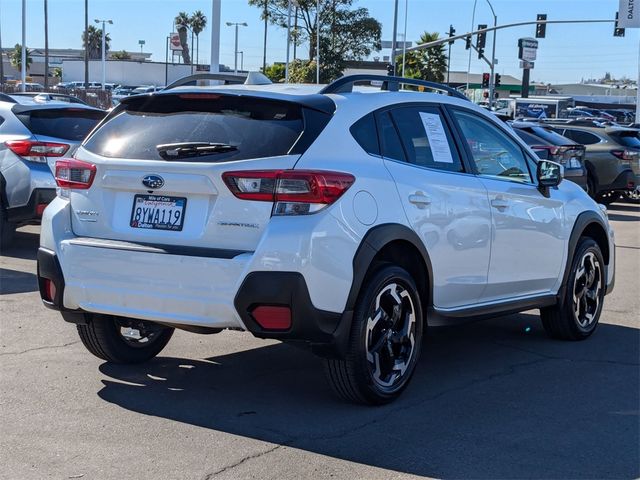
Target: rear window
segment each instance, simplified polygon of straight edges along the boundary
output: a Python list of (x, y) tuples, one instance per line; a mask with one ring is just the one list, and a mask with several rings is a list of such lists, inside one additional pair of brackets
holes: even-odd
[(29, 110), (15, 113), (17, 117), (35, 136), (47, 136), (72, 141), (82, 141), (105, 115), (103, 111), (84, 109), (61, 109), (47, 109)]
[(556, 146), (571, 145), (576, 144), (569, 139), (550, 129), (538, 126), (529, 128), (531, 133), (545, 140), (551, 144)]
[(546, 145), (547, 143), (539, 138), (527, 132), (529, 129), (526, 130), (518, 128), (515, 128), (514, 130), (516, 134), (530, 146), (537, 145)]
[[(157, 146), (182, 145), (173, 160), (184, 161), (216, 162), (286, 155), (301, 135), (304, 125), (301, 108), (298, 104), (252, 97), (211, 94), (184, 94), (135, 98), (124, 106), (124, 110), (109, 120), (88, 139), (84, 146), (89, 151), (106, 157), (148, 160), (167, 160)], [(206, 144), (214, 144), (208, 149)], [(199, 150), (198, 145), (206, 147)], [(216, 149), (216, 144), (222, 148)]]
[(640, 148), (640, 139), (638, 138), (639, 132), (629, 131), (627, 132), (619, 132), (610, 134), (613, 139), (618, 143), (626, 147)]

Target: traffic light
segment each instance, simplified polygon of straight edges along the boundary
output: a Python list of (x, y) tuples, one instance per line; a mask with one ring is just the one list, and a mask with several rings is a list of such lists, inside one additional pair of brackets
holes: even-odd
[(388, 76), (395, 76), (395, 66), (392, 64), (388, 64), (387, 67), (387, 72)]
[(494, 84), (494, 88), (496, 88), (500, 86), (501, 82), (501, 75), (497, 73), (495, 73)]
[[(481, 59), (483, 58), (484, 49), (486, 42), (486, 33), (487, 32), (477, 33), (476, 48), (478, 52), (478, 58)], [(486, 29), (488, 25), (484, 24), (479, 24), (478, 26), (478, 30)]]
[(465, 38), (465, 49), (468, 50), (471, 48), (471, 36), (469, 36)]
[(482, 76), (482, 88), (489, 88), (490, 78), (490, 74), (488, 73), (483, 73)]
[[(452, 25), (450, 25), (449, 32), (448, 31), (449, 37), (453, 37), (454, 36), (456, 31)], [(451, 40), (448, 42), (450, 46), (451, 45), (455, 42), (452, 40)]]
[(614, 37), (624, 37), (625, 35), (625, 29), (620, 27), (619, 28), (618, 17), (618, 12), (616, 12), (615, 22), (614, 31)]
[[(477, 34), (476, 48), (479, 49), (484, 49), (486, 42), (486, 32), (482, 32)], [(487, 24), (479, 24), (478, 26), (478, 30), (482, 30), (487, 28)]]
[[(545, 38), (546, 32), (546, 23), (537, 23), (536, 26), (535, 38)], [(537, 20), (538, 22), (547, 20), (547, 15), (545, 14), (538, 14), (537, 16)]]

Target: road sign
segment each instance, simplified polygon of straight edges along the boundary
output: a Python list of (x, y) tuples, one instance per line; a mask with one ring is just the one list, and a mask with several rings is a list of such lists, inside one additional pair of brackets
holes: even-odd
[(182, 50), (182, 46), (180, 41), (180, 37), (178, 33), (171, 33), (170, 38), (170, 47), (172, 51), (180, 51)]
[[(398, 40), (397, 42), (396, 40), (396, 48), (397, 50), (401, 50), (404, 48), (408, 48), (412, 47), (413, 43), (414, 42), (408, 41), (402, 41)], [(392, 47), (392, 41), (381, 41), (381, 47), (384, 49), (391, 49)]]
[(526, 60), (521, 60), (520, 63), (520, 68), (523, 69), (533, 69), (534, 67), (534, 62), (524, 61)]
[(519, 52), (518, 57), (520, 59), (528, 62), (532, 62), (536, 60), (538, 44), (537, 40), (533, 38), (520, 38), (518, 41)]
[(145, 40), (140, 40), (138, 41), (139, 45), (145, 45), (146, 41), (145, 43)]
[(618, 26), (621, 28), (640, 28), (640, 0), (619, 0), (619, 11)]

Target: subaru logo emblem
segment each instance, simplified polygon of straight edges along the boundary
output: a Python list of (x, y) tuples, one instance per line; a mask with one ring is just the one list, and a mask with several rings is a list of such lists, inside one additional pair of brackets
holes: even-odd
[(142, 180), (142, 184), (148, 188), (154, 190), (161, 188), (164, 184), (164, 182), (163, 178), (157, 175), (146, 175)]

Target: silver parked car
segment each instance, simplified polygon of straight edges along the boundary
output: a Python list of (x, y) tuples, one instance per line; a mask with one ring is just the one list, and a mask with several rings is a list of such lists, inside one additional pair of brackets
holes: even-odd
[(74, 104), (59, 102), (42, 103), (27, 97), (3, 95), (0, 98), (0, 248), (5, 248), (10, 244), (15, 228), (21, 225), (39, 222), (42, 213), (47, 205), (56, 195), (56, 185), (53, 174), (55, 160), (64, 156), (71, 156), (85, 137), (105, 115), (104, 111), (78, 103)]

